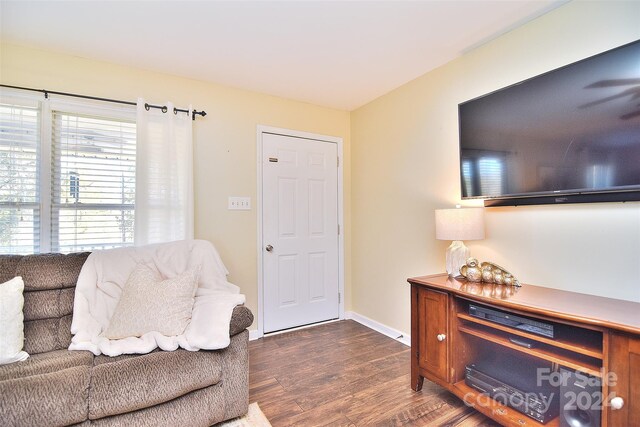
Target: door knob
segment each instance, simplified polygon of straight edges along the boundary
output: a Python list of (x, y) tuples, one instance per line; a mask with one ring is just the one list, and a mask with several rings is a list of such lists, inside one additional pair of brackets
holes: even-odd
[(271, 252), (273, 251), (273, 247), (272, 245), (268, 245), (265, 247), (266, 251)]
[(441, 342), (445, 340), (446, 339), (446, 335), (444, 334), (438, 334), (437, 336), (437, 340)]

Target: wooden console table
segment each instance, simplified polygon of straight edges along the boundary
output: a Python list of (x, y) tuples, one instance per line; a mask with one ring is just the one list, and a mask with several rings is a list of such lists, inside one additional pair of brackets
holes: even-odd
[[(490, 347), (491, 351), (517, 352), (573, 370), (577, 370), (602, 379), (603, 402), (601, 425), (609, 427), (640, 426), (640, 303), (612, 299), (529, 285), (516, 288), (450, 278), (444, 274), (407, 279), (411, 286), (411, 386), (416, 391), (421, 390), (424, 378), (439, 384), (472, 405), (479, 411), (505, 426), (544, 426), (539, 422), (484, 396), (465, 384), (465, 366), (473, 362), (481, 347)], [(492, 322), (469, 315), (469, 303), (477, 303), (484, 306), (554, 324), (562, 333), (552, 339)], [(529, 348), (514, 344), (510, 338), (524, 339), (536, 344)], [(543, 425), (557, 427), (560, 423), (559, 417)], [(616, 373), (617, 381), (607, 381), (608, 372)]]

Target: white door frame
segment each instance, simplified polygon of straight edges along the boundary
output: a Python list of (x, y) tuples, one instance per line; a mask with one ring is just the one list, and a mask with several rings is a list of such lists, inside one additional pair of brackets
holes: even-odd
[(257, 125), (257, 204), (257, 258), (258, 298), (257, 331), (251, 335), (250, 339), (256, 339), (264, 336), (264, 304), (263, 297), (264, 293), (263, 272), (264, 243), (262, 239), (263, 229), (263, 194), (262, 181), (263, 177), (262, 156), (263, 152), (262, 139), (263, 133), (267, 133), (315, 140), (337, 144), (338, 162), (337, 192), (338, 220), (339, 233), (338, 240), (338, 284), (340, 296), (339, 303), (339, 319), (344, 320), (344, 291), (345, 277), (344, 254), (344, 212), (343, 189), (343, 139), (339, 137), (329, 136), (269, 126)]

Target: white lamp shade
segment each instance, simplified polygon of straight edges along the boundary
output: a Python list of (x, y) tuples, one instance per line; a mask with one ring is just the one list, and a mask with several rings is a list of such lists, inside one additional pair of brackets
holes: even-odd
[(436, 235), (436, 239), (453, 241), (460, 240), (480, 240), (485, 238), (484, 223), (484, 208), (457, 208), (453, 209), (435, 209)]

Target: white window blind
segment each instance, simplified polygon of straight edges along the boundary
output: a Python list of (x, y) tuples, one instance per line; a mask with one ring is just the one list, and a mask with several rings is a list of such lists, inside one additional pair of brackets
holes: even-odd
[(40, 115), (37, 105), (31, 106), (17, 104), (4, 99), (0, 103), (0, 253), (15, 254), (35, 253), (40, 251), (40, 217), (39, 178)]
[(498, 158), (484, 157), (478, 160), (478, 167), (480, 178), (481, 195), (482, 194), (486, 196), (503, 194), (504, 168), (503, 160)]
[(52, 155), (51, 174), (52, 192), (51, 221), (51, 249), (55, 252), (69, 252), (93, 250), (132, 245), (134, 236), (136, 126), (134, 121), (97, 117), (53, 111), (52, 116)]
[(474, 195), (473, 190), (473, 184), (472, 182), (473, 174), (472, 170), (473, 166), (471, 160), (463, 160), (462, 165), (462, 173), (465, 196), (470, 196)]

